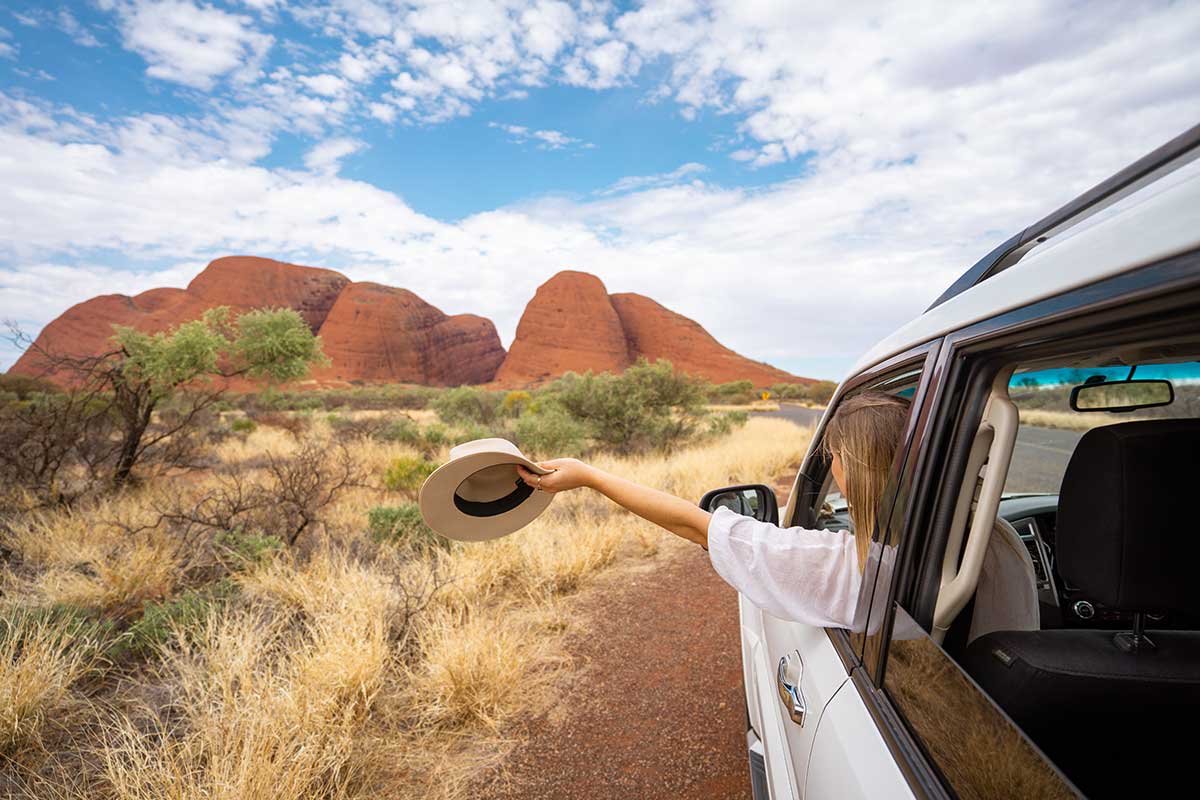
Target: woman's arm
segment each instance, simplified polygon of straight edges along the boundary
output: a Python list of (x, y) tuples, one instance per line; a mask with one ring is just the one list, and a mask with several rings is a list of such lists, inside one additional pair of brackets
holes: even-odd
[[(542, 477), (540, 487), (543, 491), (556, 492), (582, 487), (592, 488), (633, 513), (686, 539), (706, 547), (708, 526), (711, 515), (693, 503), (665, 492), (643, 486), (611, 474), (575, 459), (556, 459), (538, 463), (542, 467), (556, 471)], [(539, 476), (518, 466), (519, 473), (528, 485), (537, 487)]]

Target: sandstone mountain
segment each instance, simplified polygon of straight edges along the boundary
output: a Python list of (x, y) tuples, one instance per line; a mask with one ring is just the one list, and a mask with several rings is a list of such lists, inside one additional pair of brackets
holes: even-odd
[(666, 308), (646, 296), (631, 293), (609, 294), (601, 281), (589, 273), (562, 270), (541, 286), (524, 311), (511, 347), (495, 378), (500, 386), (532, 385), (549, 380), (568, 371), (620, 371), (644, 355), (648, 360), (669, 359), (677, 369), (716, 382), (751, 380), (757, 386), (809, 381), (760, 362), (748, 359), (721, 345), (696, 322)]
[(497, 383), (506, 386), (528, 385), (552, 379), (568, 371), (619, 372), (631, 363), (628, 345), (622, 323), (602, 282), (591, 274), (574, 271), (562, 271), (540, 286), (521, 317), (513, 343), (496, 376)]
[(321, 338), (331, 365), (317, 370), (308, 386), (334, 385), (349, 382), (407, 382), (441, 386), (490, 383), (504, 388), (540, 384), (569, 371), (620, 371), (641, 357), (669, 359), (680, 370), (718, 382), (748, 379), (759, 385), (809, 381), (741, 356), (718, 343), (697, 323), (639, 294), (609, 294), (597, 276), (577, 271), (559, 272), (539, 288), (522, 315), (511, 349), (506, 354), (491, 320), (471, 314), (446, 315), (409, 290), (365, 282), (353, 282), (336, 271), (238, 255), (213, 261), (184, 289), (156, 288), (131, 297), (117, 294), (96, 297), (73, 306), (43, 329), (35, 345), (9, 371), (66, 380), (47, 372), (36, 351), (78, 356), (103, 354), (109, 347), (114, 323), (154, 333), (197, 318), (207, 309), (224, 304), (237, 313), (260, 307), (293, 307)]
[(154, 333), (199, 317), (206, 309), (220, 305), (230, 306), (235, 313), (263, 307), (289, 307), (298, 311), (321, 338), (333, 364), (314, 376), (320, 382), (338, 381), (409, 382), (446, 386), (489, 381), (505, 354), (493, 323), (471, 314), (447, 316), (409, 291), (365, 283), (354, 283), (336, 271), (290, 264), (263, 258), (241, 256), (216, 259), (184, 289), (153, 289), (135, 296), (103, 295), (73, 306), (43, 329), (35, 344), (9, 371), (64, 381), (64, 376), (48, 374), (36, 351), (78, 356), (102, 354), (109, 347), (113, 323)]
[(477, 384), (490, 381), (506, 355), (491, 320), (468, 314), (449, 317), (410, 291), (372, 283), (350, 283), (341, 292), (320, 329), (324, 350), (333, 365), (316, 373), (318, 379), (424, 383), (436, 385)]

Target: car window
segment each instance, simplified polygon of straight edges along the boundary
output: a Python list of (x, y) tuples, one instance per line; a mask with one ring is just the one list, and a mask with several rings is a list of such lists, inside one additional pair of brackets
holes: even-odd
[[(1006, 495), (1029, 494), (1057, 494), (1075, 445), (1084, 432), (1095, 427), (1143, 419), (1200, 418), (1200, 363), (1193, 361), (1114, 366), (1083, 366), (1065, 363), (1059, 366), (1018, 367), (1010, 382), (1009, 394), (1020, 413), (1020, 427), (1004, 489)], [(1119, 413), (1072, 410), (1069, 403), (1072, 388), (1093, 382), (1118, 383), (1132, 378), (1136, 380), (1167, 380), (1173, 385), (1174, 399), (1171, 404)]]
[(897, 603), (889, 645), (883, 687), (890, 700), (924, 746), (928, 756), (957, 795), (966, 798), (1022, 797), (1063, 798), (1078, 796), (1068, 782), (944, 650)]
[[(805, 524), (805, 520), (818, 529), (855, 531), (846, 501), (830, 478), (829, 465), (819, 446), (815, 446), (810, 457), (805, 463), (805, 474), (812, 485), (821, 487), (809, 495), (810, 507), (796, 509), (791, 525)], [(847, 399), (865, 391), (883, 392), (902, 397), (912, 402), (923, 376), (928, 349), (904, 363), (878, 376), (873, 376), (837, 398), (839, 405)], [(869, 609), (878, 568), (878, 562), (869, 561), (861, 583), (857, 607), (864, 610)], [(855, 654), (862, 657), (865, 640), (865, 631), (869, 626), (868, 615), (864, 614), (860, 620), (856, 620), (856, 630), (849, 631), (850, 642)], [(880, 519), (885, 519), (893, 499), (888, 490), (881, 504)], [(892, 471), (898, 475), (906, 450), (906, 444), (901, 447)], [(916, 403), (912, 403), (909, 414), (910, 424)]]

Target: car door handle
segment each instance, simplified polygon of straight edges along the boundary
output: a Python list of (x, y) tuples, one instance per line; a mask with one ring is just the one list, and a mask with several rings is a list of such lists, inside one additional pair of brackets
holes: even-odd
[(798, 651), (780, 658), (777, 674), (777, 688), (780, 699), (792, 721), (803, 727), (806, 713), (806, 704), (801, 687), (801, 680), (803, 673), (803, 662)]

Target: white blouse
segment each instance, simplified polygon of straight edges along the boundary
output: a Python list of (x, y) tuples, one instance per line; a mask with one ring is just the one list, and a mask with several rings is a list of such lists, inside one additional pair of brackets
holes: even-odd
[(741, 515), (725, 507), (719, 507), (712, 513), (708, 529), (708, 550), (712, 566), (722, 578), (758, 607), (776, 617), (814, 626), (852, 628), (862, 577), (859, 569), (854, 535), (848, 531), (811, 530), (800, 527), (784, 528)]
[[(814, 626), (845, 628), (874, 635), (883, 619), (887, 592), (874, 591), (872, 602), (858, 607), (863, 571), (859, 569), (854, 533), (847, 531), (810, 530), (801, 527), (783, 528), (719, 507), (711, 515), (708, 530), (708, 549), (712, 566), (721, 577), (755, 605), (775, 617)], [(975, 608), (968, 641), (991, 630), (1039, 630), (1040, 616), (1033, 564), (1015, 529), (998, 520), (985, 552), (978, 585)], [(879, 585), (889, 585), (898, 549), (872, 541), (868, 549), (866, 575), (878, 575)], [(926, 635), (906, 614), (897, 616), (892, 638), (906, 639)]]

